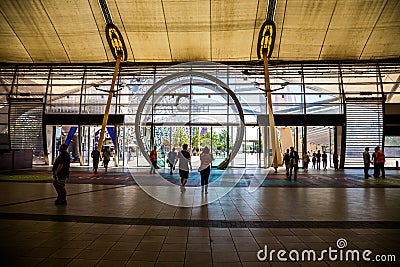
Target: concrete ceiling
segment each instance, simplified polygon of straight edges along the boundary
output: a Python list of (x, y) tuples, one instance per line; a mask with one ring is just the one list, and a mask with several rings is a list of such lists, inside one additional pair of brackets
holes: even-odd
[[(262, 0), (107, 0), (108, 6), (113, 22), (122, 33), (127, 47), (129, 62), (172, 62), (195, 61), (244, 61), (257, 60), (256, 48), (259, 29), (266, 17), (268, 1)], [(277, 35), (272, 60), (363, 60), (396, 58), (400, 57), (400, 0), (277, 0), (275, 16)], [(115, 61), (107, 44), (104, 30), (106, 25), (99, 2), (95, 0), (0, 0), (0, 62), (7, 63), (99, 63)]]

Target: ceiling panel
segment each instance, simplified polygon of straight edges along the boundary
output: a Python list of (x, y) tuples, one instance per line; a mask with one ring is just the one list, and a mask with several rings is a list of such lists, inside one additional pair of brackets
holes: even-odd
[[(378, 20), (374, 29), (371, 33), (363, 52), (360, 59), (377, 59), (387, 57), (399, 57), (400, 46), (400, 42), (398, 40), (400, 36), (400, 1), (392, 0), (388, 1), (381, 15)], [(393, 41), (395, 37), (397, 41)]]
[[(86, 34), (84, 35), (60, 35), (60, 39), (63, 41), (65, 49), (68, 53), (69, 58), (71, 62), (76, 63), (83, 62), (87, 63), (94, 62), (105, 62), (107, 59), (106, 53), (101, 41), (97, 39), (100, 39), (99, 34)], [(92, 41), (94, 40), (98, 40), (96, 42)]]
[(316, 29), (309, 29), (304, 31), (297, 29), (286, 29), (282, 35), (281, 43), (279, 49), (279, 58), (282, 60), (293, 60), (295, 57), (298, 61), (302, 58), (305, 60), (318, 60), (321, 48), (321, 44), (323, 40), (325, 35), (325, 31)]
[(0, 14), (0, 25), (3, 25), (0, 28), (0, 62), (8, 61), (11, 62), (31, 62), (31, 59), (28, 53), (25, 49), (20, 41), (15, 34), (12, 29), (7, 23), (4, 17)]
[(175, 61), (211, 61), (210, 46), (210, 32), (170, 32), (169, 37), (171, 45), (171, 49), (172, 57)]
[(250, 56), (251, 50), (250, 50), (253, 34), (253, 30), (239, 30), (235, 31), (226, 31), (212, 32), (212, 60), (216, 61), (243, 60), (247, 60)]
[(69, 63), (70, 61), (67, 55), (58, 38), (54, 38), (54, 36), (25, 36), (21, 39), (29, 53), (34, 63), (57, 62), (55, 63), (65, 62)]
[(87, 1), (77, 0), (62, 1), (46, 0), (42, 0), (43, 5), (54, 27), (59, 34), (70, 34), (72, 28), (74, 34), (98, 33), (97, 25), (95, 21), (89, 4)]
[(255, 21), (257, 14), (258, 0), (243, 0), (237, 1), (231, 0), (227, 1), (221, 0), (216, 0), (211, 2), (211, 27), (212, 31), (217, 31), (248, 30), (254, 28)]
[(164, 2), (163, 6), (164, 6), (166, 25), (169, 32), (173, 31), (174, 32), (210, 32), (210, 1), (209, 1), (184, 2), (176, 1)]
[(70, 62), (53, 26), (50, 21), (40, 1), (18, 1), (2, 0), (0, 3), (0, 7), (4, 15), (3, 10), (6, 10), (5, 17), (7, 21), (11, 26), (16, 35), (21, 41), (33, 60), (33, 62)]
[(152, 0), (146, 1), (118, 0), (115, 4), (109, 3), (110, 11), (113, 17), (114, 24), (118, 17), (117, 15), (119, 14), (124, 28), (127, 32), (154, 32), (165, 31), (165, 21), (163, 11), (162, 3), (160, 0), (156, 1)]
[[(257, 43), (259, 30), (266, 17), (268, 1), (257, 0), (106, 0), (114, 24), (120, 29), (128, 50), (128, 62), (152, 62), (205, 60), (228, 61), (257, 60)], [(346, 60), (400, 58), (400, 45), (398, 41), (400, 34), (400, 0), (277, 0), (275, 15), (277, 31), (272, 60)], [(105, 22), (98, 0), (67, 0), (63, 1), (45, 0), (0, 0), (0, 62), (53, 62), (60, 63), (113, 62), (114, 60), (105, 37)]]
[(279, 20), (277, 20), (277, 28), (279, 39), (275, 55), (281, 60), (301, 60), (302, 57), (305, 60), (318, 60), (321, 51), (332, 14), (334, 10), (336, 1), (316, 1), (312, 2), (307, 0), (301, 1), (288, 1), (284, 11), (280, 13), (285, 15)]
[[(357, 29), (331, 29), (328, 33), (323, 47), (321, 53), (320, 59), (326, 59), (328, 60), (333, 59), (339, 56), (343, 58), (351, 59), (355, 60), (359, 59), (366, 41), (370, 33), (369, 29), (365, 30)], [(332, 51), (337, 51), (333, 55)]]
[(166, 31), (162, 32), (128, 32), (127, 34), (135, 56), (135, 60), (144, 62), (146, 61), (151, 62), (155, 62), (159, 61), (162, 62), (171, 61), (171, 56), (169, 47), (169, 43)]
[(103, 62), (107, 60), (107, 58), (98, 28), (90, 6), (89, 2), (80, 0), (68, 1), (57, 1), (48, 0), (43, 1), (43, 5), (66, 51), (71, 62)]
[(372, 30), (374, 25), (379, 17), (384, 7), (387, 0), (350, 0), (352, 1), (344, 0), (338, 0), (332, 20), (330, 24), (329, 29), (347, 29), (351, 28), (358, 29), (368, 29)]
[[(284, 28), (310, 29), (308, 28), (317, 29), (326, 29), (328, 25), (333, 11), (334, 11), (336, 0), (313, 1), (307, 0), (291, 0), (289, 1), (278, 1), (279, 10), (277, 6), (277, 11), (280, 10), (279, 14), (280, 15), (276, 14), (276, 19), (277, 23), (282, 24), (282, 19), (284, 19)], [(284, 14), (284, 17), (281, 16)]]

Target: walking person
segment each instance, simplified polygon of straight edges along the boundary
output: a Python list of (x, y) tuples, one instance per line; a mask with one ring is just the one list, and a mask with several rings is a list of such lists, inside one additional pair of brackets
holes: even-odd
[(169, 165), (170, 171), (170, 175), (174, 174), (173, 173), (173, 170), (175, 170), (175, 166), (177, 159), (177, 155), (175, 151), (175, 147), (168, 153), (167, 158), (167, 162)]
[(66, 144), (62, 144), (60, 147), (60, 154), (56, 159), (54, 163), (52, 169), (54, 181), (53, 179), (53, 185), (57, 193), (57, 200), (55, 201), (55, 205), (67, 205), (66, 196), (65, 182), (68, 177), (69, 177), (70, 169), (69, 171), (70, 165), (70, 156), (68, 152), (67, 151), (68, 146)]
[(290, 155), (291, 160), (290, 161), (290, 169), (289, 180), (291, 180), (292, 174), (293, 172), (294, 176), (294, 180), (297, 180), (298, 166), (299, 160), (299, 156), (297, 150), (296, 152), (292, 146), (290, 149), (291, 150)]
[(365, 149), (363, 153), (364, 170), (364, 178), (367, 179), (369, 178), (367, 177), (371, 177), (368, 172), (370, 167), (371, 159), (369, 152), (369, 147), (365, 147)]
[(96, 145), (94, 149), (91, 153), (91, 157), (93, 158), (93, 170), (96, 175), (97, 173), (98, 167), (100, 159), (100, 155), (101, 157), (99, 150), (98, 152), (97, 147)]
[(320, 170), (321, 156), (320, 150), (319, 149), (316, 155), (316, 158), (317, 170)]
[(155, 146), (154, 145), (153, 150), (150, 151), (150, 157), (151, 165), (150, 174), (154, 174), (157, 172), (155, 171), (157, 168), (157, 162), (158, 158), (157, 151), (157, 147)]
[(186, 144), (185, 143), (182, 147), (182, 149), (178, 154), (179, 168), (179, 172), (181, 179), (181, 191), (183, 192), (186, 184), (189, 177), (189, 169), (191, 172), (192, 168), (191, 161), (191, 156), (187, 149), (188, 149), (188, 145)]
[(317, 153), (313, 152), (312, 159), (312, 164), (314, 170), (316, 167), (316, 154)]
[(107, 173), (108, 169), (108, 164), (110, 160), (111, 156), (110, 151), (109, 152), (108, 147), (106, 147), (103, 152), (103, 165), (105, 169), (105, 173)]
[(211, 170), (211, 164), (214, 159), (213, 155), (210, 152), (209, 148), (206, 146), (200, 156), (200, 162), (201, 162), (200, 166), (198, 170), (199, 170), (201, 176), (201, 180), (202, 192), (208, 193), (208, 187), (209, 177)]
[(325, 172), (327, 169), (327, 156), (326, 151), (323, 151), (322, 155), (320, 156), (322, 157), (323, 169)]
[(289, 178), (290, 164), (290, 153), (289, 149), (287, 149), (283, 156), (283, 162), (285, 166), (286, 170), (286, 177)]
[(379, 145), (377, 148), (376, 157), (376, 164), (378, 165), (377, 178), (379, 177), (380, 173), (382, 173), (381, 179), (385, 179), (385, 168), (384, 170), (385, 157), (384, 153), (381, 149), (380, 151)]
[(377, 160), (377, 152), (379, 149), (379, 147), (375, 147), (374, 152), (372, 155), (372, 160), (374, 167), (374, 178), (379, 178), (379, 167), (376, 160)]
[(309, 154), (306, 152), (304, 153), (303, 154), (303, 165), (305, 172), (308, 172), (308, 167), (310, 160)]
[(338, 163), (339, 165), (338, 155), (336, 151), (335, 151), (333, 155), (333, 159), (334, 169), (337, 170), (338, 170)]

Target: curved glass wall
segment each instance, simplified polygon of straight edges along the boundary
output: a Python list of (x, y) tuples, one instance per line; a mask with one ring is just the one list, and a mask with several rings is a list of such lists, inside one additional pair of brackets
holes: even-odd
[[(345, 114), (347, 99), (374, 99), (383, 103), (399, 104), (400, 64), (387, 62), (327, 64), (298, 63), (292, 64), (280, 64), (272, 62), (270, 66), (270, 73), (274, 114)], [(0, 70), (0, 147), (10, 148), (10, 138), (12, 123), (9, 119), (11, 112), (21, 113), (12, 116), (20, 117), (29, 116), (31, 121), (47, 115), (63, 115), (79, 116), (85, 114), (103, 114), (113, 71), (113, 66), (79, 65), (56, 66), (32, 65), (1, 65)], [(129, 164), (144, 165), (137, 150), (134, 126), (137, 109), (144, 94), (160, 79), (176, 72), (199, 69), (219, 78), (234, 91), (241, 103), (244, 113), (246, 128), (240, 163), (235, 163), (240, 167), (255, 162), (260, 166), (260, 157), (250, 158), (246, 153), (250, 151), (258, 151), (262, 147), (259, 136), (263, 133), (258, 127), (258, 114), (265, 114), (265, 97), (260, 89), (265, 90), (263, 65), (241, 64), (227, 66), (219, 64), (197, 63), (189, 63), (176, 66), (162, 65), (122, 66), (117, 81), (115, 94), (113, 98), (110, 113), (124, 115), (123, 124), (109, 125), (115, 128), (114, 134), (118, 140), (114, 145), (119, 147), (117, 157), (121, 164)], [(202, 132), (208, 123), (211, 128), (210, 118), (222, 124), (235, 120), (229, 115), (232, 103), (220, 91), (211, 89), (212, 85), (201, 79), (191, 81), (182, 79), (179, 86), (154, 109), (153, 122), (162, 121), (166, 123), (170, 120), (177, 124), (181, 120), (201, 124), (195, 129), (184, 129), (185, 132), (196, 131)], [(56, 124), (47, 125), (45, 131), (33, 137), (39, 139), (32, 142), (31, 148), (36, 151), (41, 150), (35, 163), (45, 163), (41, 138), (46, 134), (48, 139), (58, 138), (60, 142), (68, 136), (71, 126), (77, 126), (75, 134), (81, 136), (76, 140), (82, 144), (78, 153), (81, 158), (81, 164), (90, 165), (89, 152), (93, 147), (99, 125), (92, 122), (80, 125), (69, 125), (67, 121), (61, 121)], [(28, 112), (20, 108), (11, 109), (12, 105), (23, 106), (27, 101), (36, 105), (41, 102), (43, 114)], [(180, 112), (176, 108), (177, 98), (180, 106), (191, 105), (191, 113), (173, 118), (171, 111)], [(234, 131), (224, 125), (207, 130), (216, 135), (226, 129), (226, 135), (234, 136)], [(184, 125), (170, 125), (169, 137), (172, 141), (176, 127), (187, 127)], [(395, 142), (388, 136), (382, 136), (381, 140), (389, 140), (391, 151), (396, 150)], [(394, 165), (399, 153), (390, 152), (389, 161)], [(54, 151), (53, 144), (48, 142), (48, 154)], [(165, 129), (154, 129), (161, 135), (165, 135)], [(355, 158), (363, 151), (355, 151)], [(230, 145), (226, 144), (224, 149), (228, 149)], [(248, 129), (255, 127), (254, 132)], [(189, 136), (196, 136), (193, 132)], [(182, 84), (191, 84), (186, 87)]]

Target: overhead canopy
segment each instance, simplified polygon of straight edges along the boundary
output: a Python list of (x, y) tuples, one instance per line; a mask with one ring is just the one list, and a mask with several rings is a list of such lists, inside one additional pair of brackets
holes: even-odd
[[(128, 61), (135, 62), (227, 61), (242, 61), (257, 60), (257, 40), (259, 30), (266, 17), (268, 1), (254, 0), (185, 0), (107, 0), (108, 6), (113, 22), (119, 29), (123, 35), (128, 52)], [(277, 0), (275, 18), (277, 33), (275, 47), (271, 60), (360, 60), (397, 58), (400, 54), (400, 0), (326, 0), (322, 1), (308, 0)], [(0, 5), (0, 62), (11, 63), (93, 63), (114, 62), (113, 57), (107, 43), (104, 31), (106, 23), (98, 0), (73, 0), (65, 1), (43, 0), (1, 0)]]

